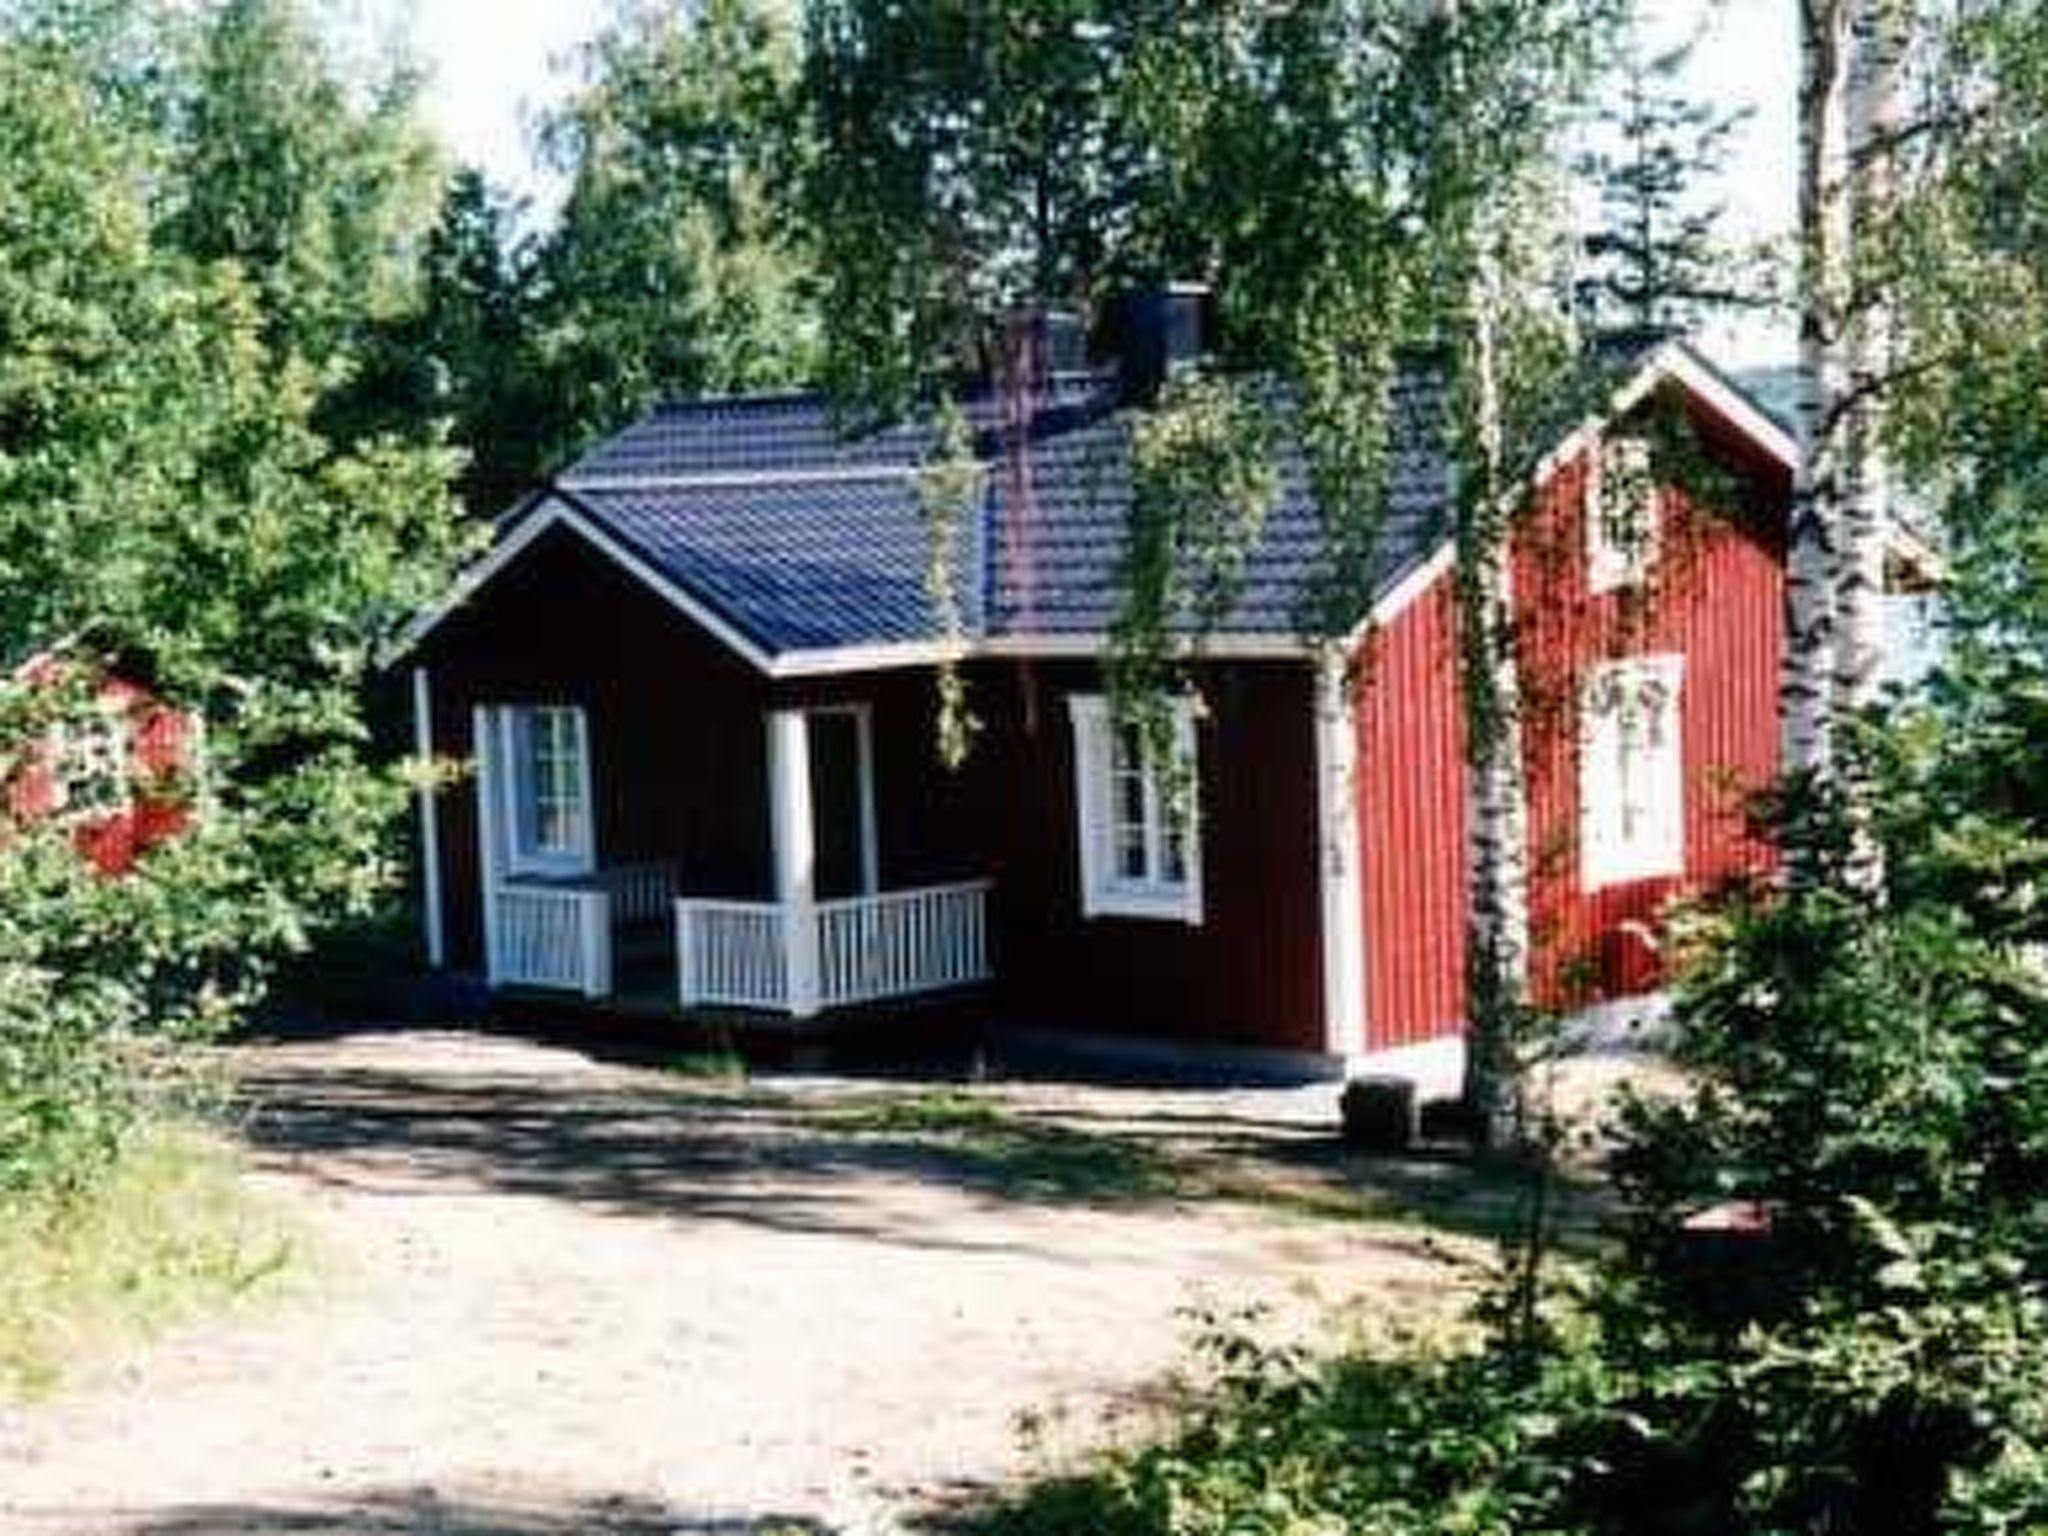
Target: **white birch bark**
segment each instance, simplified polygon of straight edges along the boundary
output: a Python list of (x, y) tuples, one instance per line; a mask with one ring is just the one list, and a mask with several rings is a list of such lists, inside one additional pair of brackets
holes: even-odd
[(1794, 489), (1787, 548), (1786, 621), (1781, 692), (1784, 761), (1787, 770), (1823, 776), (1830, 770), (1839, 561), (1844, 548), (1843, 477), (1848, 379), (1843, 355), (1852, 228), (1848, 192), (1848, 79), (1851, 7), (1858, 0), (1801, 0), (1802, 76), (1799, 105), (1800, 246), (1799, 274), (1801, 418), (1806, 441)]
[(1892, 513), (1890, 476), (1883, 439), (1884, 397), (1894, 363), (1893, 322), (1885, 255), (1886, 229), (1896, 210), (1896, 170), (1891, 149), (1902, 126), (1901, 85), (1909, 21), (1903, 0), (1855, 0), (1854, 55), (1850, 68), (1849, 139), (1854, 307), (1847, 332), (1847, 372), (1852, 401), (1848, 423), (1843, 528), (1837, 580), (1836, 650), (1833, 701), (1838, 716), (1862, 710), (1877, 701), (1885, 653), (1884, 576), (1886, 535)]
[(1464, 503), (1471, 525), (1463, 542), (1468, 569), (1464, 592), (1474, 609), (1465, 619), (1469, 775), (1469, 1008), (1471, 1017), (1466, 1094), (1490, 1140), (1503, 1138), (1513, 1111), (1514, 1079), (1509, 1030), (1527, 999), (1529, 956), (1527, 783), (1522, 759), (1512, 580), (1512, 534), (1504, 475), (1504, 424), (1498, 327), (1500, 298), (1489, 270), (1476, 278), (1470, 356), (1473, 463), (1466, 467), (1475, 480)]

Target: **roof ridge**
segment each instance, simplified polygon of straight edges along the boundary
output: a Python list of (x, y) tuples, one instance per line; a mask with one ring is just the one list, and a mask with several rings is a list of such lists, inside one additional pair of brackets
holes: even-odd
[(824, 466), (682, 473), (614, 474), (578, 474), (573, 471), (557, 480), (561, 487), (582, 493), (635, 490), (689, 489), (842, 482), (858, 483), (913, 478), (921, 471), (921, 460), (886, 463), (854, 463)]

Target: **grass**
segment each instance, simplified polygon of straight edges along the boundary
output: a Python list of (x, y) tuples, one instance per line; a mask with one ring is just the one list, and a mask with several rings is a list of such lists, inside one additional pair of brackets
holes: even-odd
[(167, 1124), (144, 1131), (104, 1178), (80, 1195), (0, 1197), (0, 1398), (47, 1396), (80, 1362), (149, 1337), (192, 1315), (244, 1300), (268, 1288), (300, 1258), (302, 1243), (287, 1221), (247, 1189), (238, 1161), (224, 1143), (191, 1127)]
[(1183, 1192), (1185, 1160), (1163, 1149), (1132, 1138), (1098, 1134), (1017, 1112), (990, 1097), (954, 1089), (936, 1089), (909, 1095), (893, 1094), (835, 1107), (820, 1115), (821, 1124), (842, 1135), (909, 1140), (951, 1160), (971, 1177), (1013, 1198), (1112, 1202), (1175, 1198)]
[[(1162, 1201), (1237, 1204), (1308, 1222), (1371, 1223), (1488, 1242), (1506, 1237), (1518, 1228), (1525, 1175), (1511, 1160), (1448, 1147), (1422, 1150), (1405, 1157), (1369, 1157), (1349, 1152), (1331, 1136), (1258, 1148), (1215, 1144), (1196, 1137), (1086, 1128), (1006, 1103), (994, 1093), (949, 1087), (863, 1095), (815, 1112), (810, 1123), (836, 1134), (915, 1145), (946, 1161), (972, 1180), (1009, 1198), (1107, 1203)], [(1598, 1191), (1585, 1180), (1566, 1177), (1556, 1191), (1561, 1244), (1574, 1255), (1597, 1251)]]
[(661, 1071), (676, 1077), (722, 1083), (745, 1083), (751, 1074), (746, 1059), (738, 1051), (728, 1048), (680, 1052), (666, 1057), (658, 1063)]

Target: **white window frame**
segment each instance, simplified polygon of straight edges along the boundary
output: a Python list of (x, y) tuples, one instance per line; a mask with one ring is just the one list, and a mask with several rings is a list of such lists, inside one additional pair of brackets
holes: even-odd
[(1586, 548), (1589, 591), (1596, 594), (1646, 585), (1660, 551), (1662, 516), (1650, 441), (1639, 434), (1597, 438), (1591, 450), (1589, 481), (1585, 502)]
[[(1202, 857), (1199, 804), (1190, 803), (1180, 829), (1182, 877), (1176, 881), (1166, 875), (1172, 814), (1166, 782), (1154, 763), (1143, 764), (1143, 803), (1144, 877), (1123, 874), (1117, 857), (1115, 727), (1106, 696), (1075, 693), (1068, 700), (1073, 736), (1077, 836), (1080, 858), (1082, 913), (1085, 918), (1111, 916), (1178, 921), (1197, 927), (1203, 920)], [(1191, 794), (1198, 757), (1192, 702), (1184, 700), (1174, 702), (1176, 750), (1190, 774)]]
[[(126, 710), (113, 701), (101, 700), (85, 717), (59, 722), (53, 733), (53, 765), (58, 811), (68, 819), (122, 816), (134, 807), (132, 723)], [(77, 787), (89, 779), (103, 779), (115, 786), (107, 798), (81, 802)]]
[[(594, 868), (595, 808), (593, 800), (590, 743), (587, 713), (581, 706), (556, 703), (506, 705), (499, 709), (501, 797), (509, 873), (516, 876), (571, 877), (589, 874)], [(534, 724), (543, 715), (569, 720), (575, 755), (575, 780), (578, 814), (574, 819), (576, 837), (560, 847), (542, 847), (533, 841), (539, 822), (530, 767), (529, 748)]]
[[(1583, 883), (1587, 891), (1632, 882), (1681, 876), (1685, 868), (1684, 656), (1665, 654), (1598, 663), (1586, 678), (1580, 696), (1580, 848)], [(1654, 709), (1632, 753), (1626, 710)]]

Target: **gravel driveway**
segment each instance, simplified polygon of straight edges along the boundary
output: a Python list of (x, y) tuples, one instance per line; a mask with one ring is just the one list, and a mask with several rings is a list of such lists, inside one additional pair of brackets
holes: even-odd
[(325, 1257), (314, 1279), (283, 1301), (184, 1331), (53, 1403), (0, 1412), (0, 1530), (43, 1536), (189, 1536), (219, 1532), (434, 1532), (452, 1536), (889, 1531), (1113, 1435), (1185, 1357), (1189, 1308), (1272, 1304), (1271, 1328), (1328, 1327), (1326, 1308), (1363, 1291), (1372, 1306), (1413, 1311), (1454, 1291), (1459, 1264), (1418, 1225), (1330, 1219), (1329, 1090), (1183, 1091), (1035, 1085), (948, 1091), (838, 1079), (769, 1078), (727, 1087), (521, 1041), (416, 1031), (272, 1046), (245, 1053), (256, 1176), (305, 1211)]

